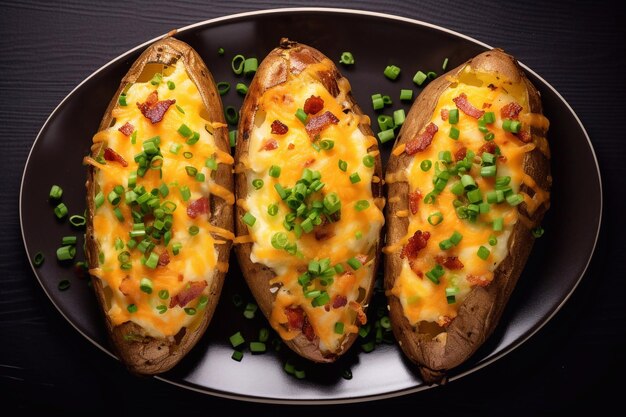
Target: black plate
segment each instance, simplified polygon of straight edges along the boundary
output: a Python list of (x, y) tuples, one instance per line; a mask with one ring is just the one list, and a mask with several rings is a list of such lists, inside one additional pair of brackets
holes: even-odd
[[(237, 53), (262, 59), (285, 36), (316, 47), (336, 61), (343, 51), (352, 51), (357, 65), (341, 70), (349, 79), (357, 100), (375, 121), (369, 98), (372, 93), (389, 94), (394, 101), (393, 109), (409, 107), (400, 103), (398, 97), (400, 88), (413, 88), (412, 76), (418, 70), (441, 72), (442, 61), (447, 57), (449, 70), (489, 47), (485, 44), (445, 29), (413, 20), (374, 13), (328, 9), (283, 9), (230, 16), (196, 24), (180, 30), (177, 37), (193, 46), (204, 59), (217, 81), (250, 82), (233, 76), (229, 61)], [(454, 380), (504, 356), (545, 325), (572, 293), (584, 273), (593, 253), (600, 225), (602, 206), (602, 192), (598, 166), (590, 140), (573, 110), (547, 82), (528, 69), (528, 75), (542, 94), (545, 114), (551, 122), (549, 134), (554, 182), (551, 209), (544, 223), (546, 235), (538, 241), (497, 331), (475, 356), (450, 374)], [(252, 301), (233, 256), (223, 295), (214, 318), (205, 336), (176, 369), (157, 378), (188, 388), (215, 395), (255, 401), (276, 402), (347, 402), (401, 395), (427, 388), (395, 344), (382, 344), (369, 354), (362, 353), (358, 341), (351, 351), (336, 364), (316, 365), (299, 361), (285, 349), (260, 355), (246, 354), (241, 363), (232, 360), (228, 337), (240, 329), (248, 340), (255, 339), (259, 328), (268, 324), (261, 316), (247, 321), (230, 300), (235, 292)], [(111, 355), (102, 320), (95, 305), (95, 298), (85, 281), (75, 277), (71, 267), (56, 262), (55, 251), (64, 235), (82, 233), (55, 219), (47, 196), (52, 183), (64, 187), (63, 199), (72, 213), (82, 213), (85, 206), (85, 169), (81, 163), (108, 103), (131, 64), (151, 41), (122, 55), (94, 73), (65, 98), (47, 120), (34, 143), (24, 170), (20, 200), (20, 216), (25, 247), (30, 259), (40, 250), (47, 258), (41, 267), (33, 269), (45, 292), (64, 317), (86, 338)], [(282, 370), (285, 360), (292, 360), (307, 373), (307, 378), (300, 381)], [(384, 67), (390, 63), (403, 68), (399, 79), (392, 83), (383, 76)], [(242, 99), (232, 90), (223, 98), (224, 104), (239, 107)], [(72, 285), (68, 291), (58, 291), (58, 282), (68, 278)], [(352, 379), (341, 378), (344, 369), (352, 369)], [(384, 297), (378, 293), (373, 304), (384, 305)], [(385, 161), (391, 144), (382, 145)], [(218, 47), (226, 48), (225, 57), (217, 56)], [(572, 236), (572, 224), (576, 224), (576, 237)], [(582, 204), (580, 190), (584, 190), (585, 199)]]

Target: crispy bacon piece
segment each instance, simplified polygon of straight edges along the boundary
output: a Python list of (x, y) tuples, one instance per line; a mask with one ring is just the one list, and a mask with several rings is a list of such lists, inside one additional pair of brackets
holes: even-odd
[(457, 256), (451, 256), (447, 257), (441, 256), (436, 256), (436, 261), (440, 264), (448, 269), (453, 270), (459, 270), (463, 268), (464, 267), (463, 263), (459, 260)]
[(289, 129), (287, 125), (283, 124), (282, 122), (278, 120), (274, 120), (271, 125), (271, 133), (274, 134), (282, 135), (287, 133)]
[(306, 99), (303, 110), (307, 114), (314, 115), (318, 113), (323, 109), (324, 105), (324, 101), (320, 96), (312, 96)]
[(469, 273), (466, 277), (467, 281), (473, 286), (477, 286), (484, 287), (488, 286), (490, 283), (490, 281), (486, 279), (482, 276), (477, 276), (470, 274)]
[(412, 155), (416, 153), (424, 150), (430, 145), (435, 134), (438, 130), (438, 126), (431, 122), (425, 127), (424, 131), (420, 134), (414, 139), (406, 143), (405, 150), (408, 155)]
[(487, 102), (483, 103), (482, 108), (483, 109), (487, 109), (491, 107), (493, 105), (490, 103), (485, 103)]
[(455, 161), (459, 161), (465, 158), (467, 153), (467, 149), (466, 147), (462, 147), (456, 151), (455, 154)]
[(453, 319), (452, 317), (445, 315), (444, 316), (440, 316), (438, 319), (438, 324), (442, 327), (446, 328), (447, 327), (452, 323)]
[(169, 254), (168, 254), (167, 250), (165, 250), (159, 255), (158, 262), (158, 266), (165, 266), (169, 264), (170, 260)]
[(346, 305), (347, 303), (347, 298), (344, 296), (340, 295), (336, 295), (333, 299), (332, 303), (332, 307), (333, 309), (340, 308)]
[(400, 256), (402, 258), (415, 259), (419, 251), (427, 246), (428, 239), (430, 238), (430, 232), (422, 232), (421, 230), (417, 230), (411, 238), (409, 238), (408, 242), (402, 249)]
[(313, 327), (309, 321), (307, 316), (305, 316), (304, 319), (304, 323), (302, 327), (302, 332), (309, 341), (313, 341), (315, 338), (315, 332)]
[(494, 141), (488, 141), (483, 144), (479, 149), (479, 153), (477, 154), (481, 155), (485, 152), (492, 153), (490, 154), (495, 154), (497, 147), (497, 146)]
[(287, 149), (289, 150), (293, 150), (295, 147), (296, 146), (292, 143), (289, 143)]
[(120, 132), (126, 136), (130, 136), (133, 132), (134, 131), (134, 127), (131, 123), (127, 122), (117, 130), (121, 131)]
[(505, 119), (513, 119), (517, 120), (520, 112), (523, 109), (522, 106), (515, 102), (510, 102), (501, 108), (500, 113), (502, 118)]
[(304, 312), (302, 308), (298, 307), (289, 307), (285, 309), (285, 313), (287, 316), (289, 328), (296, 330), (301, 330), (304, 323)]
[(469, 116), (477, 119), (481, 117), (485, 112), (476, 108), (468, 101), (465, 93), (461, 93), (458, 97), (452, 98), (457, 107), (464, 113)]
[(444, 108), (442, 108), (441, 111), (441, 117), (443, 121), (447, 121), (449, 116), (449, 112), (448, 109)]
[(112, 161), (119, 162), (123, 167), (127, 167), (129, 165), (128, 164), (122, 156), (112, 149), (107, 147), (104, 151), (104, 159), (108, 161)]
[(332, 230), (331, 226), (327, 224), (318, 227), (315, 231), (315, 239), (318, 241), (323, 241), (328, 239), (334, 236), (335, 234)]
[(143, 115), (150, 120), (152, 124), (158, 123), (163, 119), (164, 115), (171, 105), (177, 101), (175, 99), (169, 100), (158, 101), (158, 93), (155, 89), (147, 98), (145, 103), (137, 103), (137, 106), (140, 110)]
[(207, 281), (195, 281), (188, 284), (178, 293), (171, 298), (169, 308), (172, 308), (177, 306), (184, 307), (191, 301), (198, 297), (202, 292), (207, 285)]
[(359, 324), (363, 325), (367, 323), (367, 317), (364, 311), (363, 310), (362, 305), (354, 301), (350, 301), (348, 305), (352, 310), (356, 312), (357, 316), (357, 320)]
[(415, 192), (411, 192), (408, 194), (409, 204), (409, 208), (412, 214), (415, 215), (418, 211), (419, 206), (419, 202), (422, 196), (421, 192), (416, 190)]
[(328, 127), (332, 124), (336, 124), (340, 121), (334, 114), (329, 111), (327, 111), (322, 114), (309, 118), (305, 126), (305, 128), (310, 137), (313, 137)]
[(304, 167), (308, 167), (312, 165), (316, 160), (315, 158), (311, 158), (307, 160), (304, 163)]
[(208, 213), (209, 207), (209, 201), (207, 197), (201, 197), (191, 203), (187, 208), (187, 213), (190, 218), (194, 219), (199, 215)]
[(517, 132), (517, 136), (519, 140), (525, 143), (528, 143), (532, 141), (532, 137), (529, 131), (527, 130), (520, 130), (518, 134)]
[(265, 141), (260, 150), (268, 150), (266, 151), (277, 149), (278, 147), (278, 142), (274, 139), (270, 139)]

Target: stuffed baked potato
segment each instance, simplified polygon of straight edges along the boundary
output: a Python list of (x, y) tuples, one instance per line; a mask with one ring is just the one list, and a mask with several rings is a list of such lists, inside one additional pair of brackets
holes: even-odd
[(236, 227), (238, 244), (235, 249), (245, 278), (263, 313), (288, 346), (302, 356), (316, 362), (331, 362), (346, 351), (357, 337), (359, 326), (366, 323), (365, 310), (372, 293), (380, 250), (380, 235), (384, 223), (381, 178), (381, 160), (368, 118), (363, 114), (350, 93), (350, 85), (330, 60), (317, 50), (282, 38), (279, 47), (270, 52), (259, 67), (242, 106), (235, 160), (237, 203)]
[(120, 359), (131, 371), (141, 374), (155, 374), (169, 370), (195, 345), (207, 327), (215, 309), (228, 266), (229, 253), (233, 237), (233, 206), (234, 202), (232, 169), (233, 159), (229, 153), (229, 141), (220, 98), (211, 74), (198, 54), (188, 44), (167, 37), (148, 47), (131, 67), (109, 105), (94, 137), (91, 155), (84, 160), (88, 166), (87, 195), (88, 217), (86, 245), (89, 270), (113, 345)]
[(446, 372), (467, 360), (492, 333), (527, 260), (534, 241), (532, 230), (538, 226), (549, 206), (550, 172), (550, 155), (546, 134), (549, 123), (542, 114), (541, 97), (515, 60), (501, 50), (492, 50), (481, 54), (430, 83), (413, 104), (394, 146), (386, 172), (388, 192), (385, 282), (394, 334), (407, 357), (418, 365), (425, 381), (430, 383), (445, 381)]

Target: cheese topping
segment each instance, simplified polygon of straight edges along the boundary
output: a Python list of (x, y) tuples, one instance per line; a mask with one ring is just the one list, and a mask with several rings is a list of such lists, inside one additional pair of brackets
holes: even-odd
[[(541, 115), (529, 113), (528, 97), (524, 85), (511, 83), (492, 73), (475, 73), (468, 65), (440, 97), (430, 122), (436, 127), (430, 143), (423, 149), (408, 140), (400, 152), (418, 149), (405, 172), (409, 186), (410, 220), (407, 233), (401, 242), (394, 242), (384, 249), (388, 254), (402, 250), (402, 270), (391, 291), (401, 302), (406, 317), (414, 326), (422, 321), (433, 322), (445, 327), (456, 317), (458, 308), (473, 286), (488, 286), (499, 263), (508, 256), (509, 238), (519, 216), (516, 205), (526, 201), (529, 214), (548, 200), (549, 194), (541, 189), (523, 170), (523, 161), (526, 154), (537, 147), (537, 138), (531, 138), (530, 125), (547, 130), (547, 119)], [(522, 183), (535, 192), (532, 197), (519, 191)], [(388, 182), (397, 181), (402, 172), (387, 178)]]
[(237, 204), (247, 210), (245, 217), (252, 241), (251, 260), (268, 266), (277, 275), (270, 284), (276, 296), (269, 323), (288, 341), (302, 332), (311, 340), (318, 338), (320, 351), (327, 353), (339, 353), (348, 334), (357, 332), (359, 323), (364, 324), (363, 304), (365, 293), (374, 279), (373, 263), (376, 247), (384, 220), (379, 201), (375, 201), (371, 187), (374, 172), (373, 159), (377, 151), (367, 152), (376, 142), (375, 138), (365, 136), (359, 129), (360, 118), (351, 112), (343, 113), (347, 103), (344, 96), (351, 90), (345, 78), (339, 80), (340, 95), (333, 97), (318, 80), (317, 73), (332, 68), (330, 60), (307, 66), (303, 72), (266, 91), (260, 99), (249, 144), (249, 159), (241, 162), (246, 168), (249, 192), (245, 200)]
[(131, 321), (141, 326), (147, 335), (158, 338), (175, 336), (182, 328), (197, 325), (203, 316), (202, 311), (208, 301), (209, 289), (217, 271), (228, 269), (226, 265), (218, 264), (216, 245), (234, 237), (230, 231), (219, 229), (209, 223), (211, 193), (227, 200), (234, 200), (232, 193), (214, 182), (211, 175), (220, 163), (232, 164), (232, 157), (217, 148), (212, 133), (223, 126), (208, 119), (198, 88), (189, 77), (183, 63), (167, 67), (157, 64), (147, 64), (141, 77), (121, 95), (113, 112), (114, 120), (109, 128), (99, 132), (93, 137), (94, 149), (102, 145), (102, 152), (94, 159), (89, 157), (84, 160), (95, 167), (95, 212), (93, 216), (93, 230), (100, 250), (98, 267), (89, 272), (100, 279), (105, 289), (108, 315), (114, 326)]

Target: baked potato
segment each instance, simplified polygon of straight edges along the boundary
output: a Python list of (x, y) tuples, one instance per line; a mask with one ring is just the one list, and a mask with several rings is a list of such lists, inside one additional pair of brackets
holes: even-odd
[(282, 38), (279, 47), (271, 51), (259, 66), (242, 106), (235, 157), (237, 208), (236, 224), (237, 242), (235, 250), (246, 281), (259, 306), (271, 325), (290, 348), (303, 357), (315, 362), (331, 362), (347, 351), (358, 335), (359, 326), (367, 322), (365, 311), (372, 293), (381, 245), (381, 231), (384, 223), (380, 155), (367, 117), (355, 102), (348, 82), (329, 59), (316, 49)]
[(180, 361), (204, 333), (216, 307), (228, 265), (229, 254), (233, 238), (233, 209), (234, 201), (232, 167), (228, 136), (220, 98), (211, 74), (198, 54), (187, 44), (167, 36), (148, 47), (134, 63), (123, 79), (104, 115), (98, 131), (94, 136), (90, 155), (84, 159), (88, 167), (86, 255), (93, 284), (113, 346), (122, 362), (135, 374), (155, 374), (167, 371)]
[(550, 203), (550, 154), (546, 134), (549, 124), (543, 115), (540, 95), (513, 58), (498, 48), (481, 54), (431, 82), (415, 101), (397, 138), (386, 171), (388, 204), (386, 208), (385, 286), (394, 334), (407, 357), (418, 366), (425, 381), (429, 383), (444, 383), (447, 371), (465, 362), (493, 332), (527, 260), (534, 242), (533, 229), (539, 225)]

